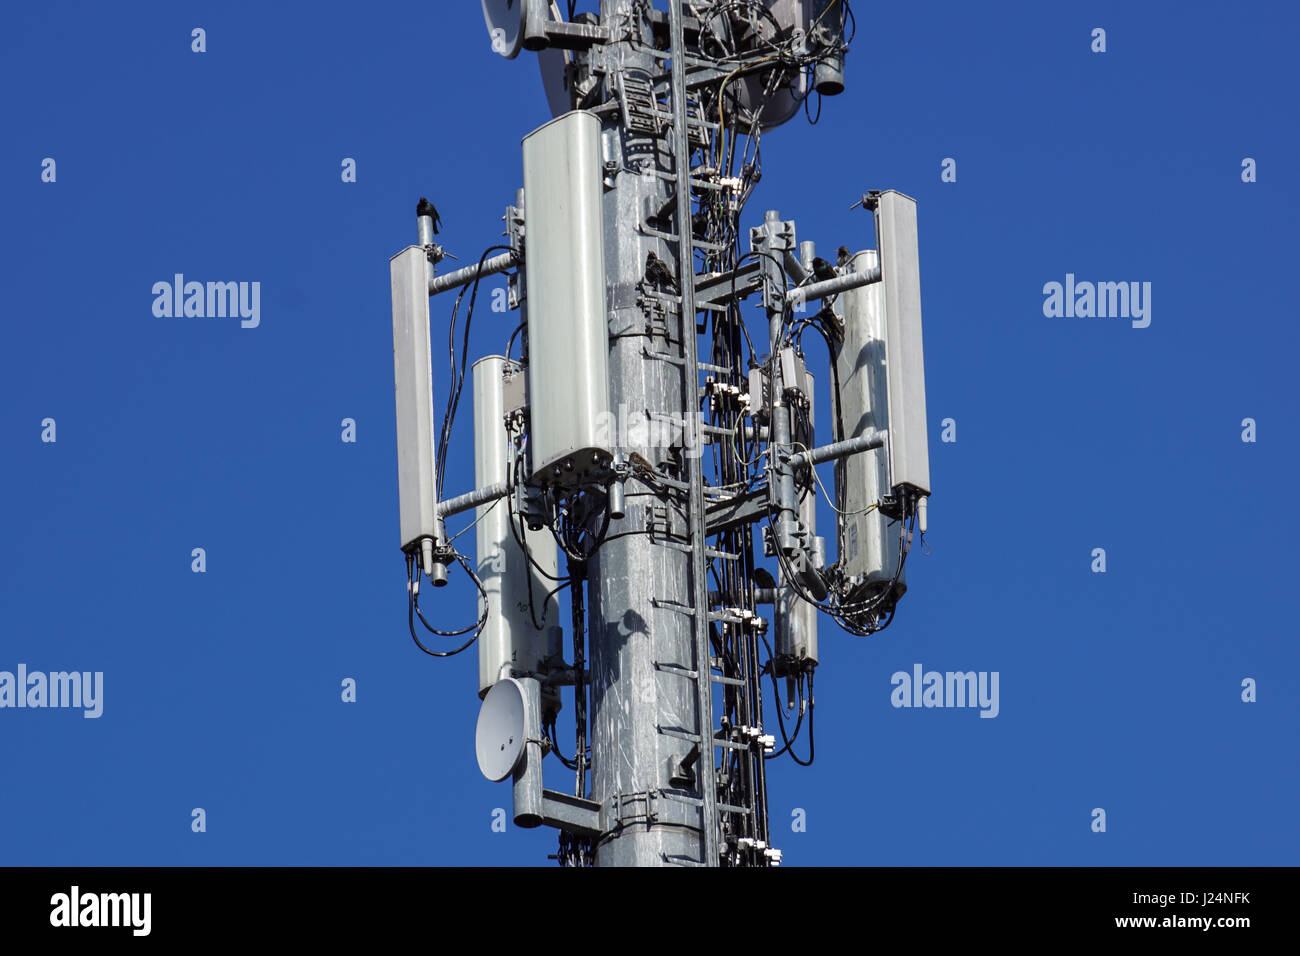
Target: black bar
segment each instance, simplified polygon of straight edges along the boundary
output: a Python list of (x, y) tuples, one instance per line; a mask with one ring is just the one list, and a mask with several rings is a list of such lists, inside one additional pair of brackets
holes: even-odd
[[(147, 937), (169, 941), (249, 941), (290, 937), (337, 945), (344, 940), (426, 939), (435, 946), (483, 944), (503, 932), (517, 941), (528, 937), (525, 927), (575, 917), (589, 934), (606, 919), (628, 939), (649, 939), (662, 927), (634, 900), (644, 900), (643, 892), (683, 894), (701, 900), (726, 896), (752, 900), (754, 924), (789, 921), (821, 938), (842, 928), (856, 941), (903, 936), (916, 942), (916, 952), (929, 952), (933, 940), (956, 938), (982, 949), (1001, 940), (1132, 939), (1138, 945), (1208, 939), (1220, 950), (1242, 943), (1256, 945), (1255, 932), (1288, 935), (1297, 870), (1284, 868), (1086, 868), (784, 869), (727, 873), (682, 870), (666, 882), (663, 874), (563, 872), (545, 868), (502, 874), (492, 869), (326, 868), (0, 868), (0, 923), (7, 943), (33, 937), (66, 944), (144, 938), (144, 896), (125, 902), (119, 894), (149, 894)], [(106, 915), (119, 917), (120, 926), (51, 925), (70, 921), (73, 886), (77, 887), (78, 920), (99, 917), (104, 894), (113, 894)], [(787, 912), (779, 903), (794, 898), (811, 901), (801, 912)]]

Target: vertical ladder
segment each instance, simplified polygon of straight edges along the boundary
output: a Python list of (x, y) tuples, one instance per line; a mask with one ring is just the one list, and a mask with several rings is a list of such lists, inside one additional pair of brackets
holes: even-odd
[[(691, 202), (689, 124), (685, 66), (685, 47), (681, 5), (677, 0), (669, 0), (669, 53), (671, 57), (671, 81), (678, 262), (678, 279), (681, 295), (680, 315), (684, 356), (684, 409), (690, 448), (702, 448), (698, 410), (699, 369), (694, 280), (694, 245)], [(720, 856), (716, 779), (716, 751), (713, 725), (712, 668), (706, 564), (706, 517), (704, 495), (703, 456), (687, 459), (689, 469), (687, 511), (691, 550), (691, 596), (694, 645), (700, 751), (698, 777), (701, 800), (702, 862), (707, 866), (719, 866)]]

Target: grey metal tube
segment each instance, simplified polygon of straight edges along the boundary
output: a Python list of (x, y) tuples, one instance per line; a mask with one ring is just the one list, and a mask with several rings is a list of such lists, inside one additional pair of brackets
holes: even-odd
[(429, 284), (429, 292), (431, 296), (468, 284), (478, 278), (501, 273), (519, 264), (519, 258), (514, 251), (495, 256), (485, 261), (480, 269), (477, 265), (467, 267), (450, 272), (432, 279)]
[(824, 0), (818, 6), (816, 23), (821, 24), (819, 30), (813, 33), (824, 31), (825, 37), (830, 40), (837, 52), (829, 53), (824, 56), (816, 63), (814, 73), (814, 89), (824, 96), (835, 96), (842, 93), (845, 85), (843, 52), (838, 52), (843, 46), (843, 32), (840, 18), (843, 10), (836, 10), (828, 20), (826, 15), (831, 14), (834, 0)]
[(799, 261), (806, 276), (813, 271), (813, 261), (816, 256), (816, 249), (815, 242), (811, 240), (806, 240), (799, 243)]
[(522, 828), (535, 828), (544, 822), (543, 805), (543, 777), (541, 744), (540, 685), (533, 678), (518, 678), (518, 682), (524, 690), (524, 726), (525, 744), (513, 776), (513, 807), (515, 824)]
[(618, 520), (625, 517), (625, 491), (622, 479), (616, 479), (608, 486), (607, 512), (612, 520)]
[(786, 295), (786, 302), (791, 305), (825, 297), (879, 281), (881, 276), (879, 266), (865, 272), (853, 272), (830, 279), (791, 290)]
[[(702, 655), (707, 669), (708, 626), (701, 628), (706, 649), (697, 654), (695, 616), (668, 609), (661, 604), (669, 596), (693, 593), (692, 556), (639, 532), (653, 519), (655, 495), (641, 494), (640, 480), (631, 475), (623, 519), (612, 519), (606, 541), (589, 559), (586, 600), (590, 691), (590, 799), (609, 809), (608, 832), (596, 848), (596, 866), (660, 866), (683, 862), (718, 862), (717, 840), (711, 852), (698, 828), (716, 829), (716, 809), (711, 805), (702, 816), (699, 807), (655, 797), (657, 819), (633, 812), (642, 821), (630, 826), (621, 807), (640, 793), (640, 808), (646, 811), (646, 794), (668, 787), (669, 758), (681, 758), (690, 745), (674, 733), (694, 731), (698, 715), (704, 754), (715, 730), (712, 705), (700, 708), (700, 685), (710, 681), (684, 678), (682, 671), (658, 670), (656, 662), (672, 664), (697, 675), (696, 662)], [(626, 168), (621, 115), (605, 113), (605, 144), (615, 168), (603, 198), (608, 323), (613, 330), (645, 322), (645, 314), (633, 295), (622, 294), (644, 280), (648, 252), (670, 261), (677, 229), (668, 242), (638, 228), (648, 210), (660, 210), (673, 199), (671, 161), (666, 154), (642, 169), (651, 175), (632, 175)], [(694, 389), (683, 388), (683, 365), (646, 358), (642, 339), (614, 334), (609, 341), (609, 405), (680, 417), (697, 407)], [(601, 0), (600, 11), (603, 24), (629, 24), (635, 36), (642, 27), (644, 4), (630, 0)], [(624, 41), (610, 49), (621, 68), (658, 72), (650, 47)], [(626, 429), (617, 451), (655, 460), (659, 452), (640, 429)], [(697, 781), (716, 767), (716, 747), (713, 760), (696, 762)], [(700, 794), (716, 801), (716, 789), (705, 783)], [(691, 266), (687, 250), (681, 284)]]
[(418, 242), (419, 245), (426, 247), (434, 243), (433, 235), (434, 236), (432, 215), (418, 215), (417, 220)]
[(501, 482), (442, 501), (438, 506), (438, 512), (443, 518), (463, 512), (503, 497), (507, 494), (507, 483)]
[[(783, 256), (785, 267), (788, 274), (796, 283), (802, 283), (808, 278), (810, 265), (806, 267), (801, 259), (790, 252), (786, 251)], [(800, 246), (811, 245), (811, 243), (801, 243)]]
[(792, 467), (799, 467), (810, 464), (816, 464), (844, 457), (863, 451), (884, 447), (887, 433), (882, 430), (875, 430), (858, 437), (816, 448), (790, 456), (787, 463)]
[[(419, 245), (427, 250), (434, 244), (434, 234), (433, 219), (431, 215), (417, 215), (417, 223), (418, 241)], [(426, 257), (426, 281), (431, 284), (435, 281), (436, 273), (435, 264)]]

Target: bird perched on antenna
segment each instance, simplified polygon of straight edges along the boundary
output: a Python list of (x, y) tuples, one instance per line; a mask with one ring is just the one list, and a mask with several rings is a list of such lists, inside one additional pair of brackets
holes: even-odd
[(435, 235), (439, 233), (441, 222), (439, 214), (435, 206), (426, 197), (421, 197), (417, 205), (417, 216), (430, 216), (432, 220), (433, 232)]
[(661, 289), (666, 287), (675, 292), (679, 291), (677, 283), (666, 263), (652, 251), (647, 254), (645, 270), (645, 278), (657, 288)]
[(814, 278), (818, 281), (824, 281), (835, 279), (838, 275), (834, 267), (827, 261), (820, 257), (815, 257), (812, 262)]
[(837, 266), (842, 270), (849, 266), (852, 258), (852, 255), (848, 247), (841, 245), (837, 251)]

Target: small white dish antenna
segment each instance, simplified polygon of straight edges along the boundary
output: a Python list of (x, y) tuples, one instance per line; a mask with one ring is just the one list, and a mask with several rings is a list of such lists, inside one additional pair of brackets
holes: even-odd
[(525, 698), (523, 688), (513, 678), (505, 678), (493, 686), (482, 703), (476, 726), (476, 751), (479, 768), (486, 778), (493, 781), (502, 781), (512, 774), (523, 752), (525, 741)]
[(573, 110), (571, 95), (567, 83), (567, 68), (569, 57), (567, 51), (552, 47), (539, 52), (537, 57), (548, 105), (553, 117), (558, 117)]
[(515, 58), (522, 47), (529, 4), (529, 0), (481, 0), (482, 10), (491, 41), (493, 50), (507, 59)]

